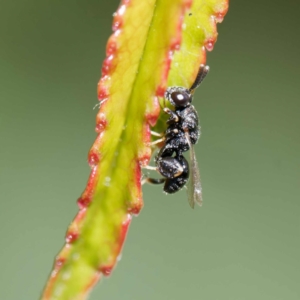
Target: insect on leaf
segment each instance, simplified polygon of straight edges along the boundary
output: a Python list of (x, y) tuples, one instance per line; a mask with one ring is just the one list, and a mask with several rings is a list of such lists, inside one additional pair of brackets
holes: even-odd
[[(102, 76), (98, 85), (98, 97), (102, 104), (96, 118), (96, 128), (97, 136), (88, 156), (91, 172), (86, 187), (78, 201), (79, 212), (69, 227), (66, 236), (66, 244), (58, 255), (41, 299), (62, 300), (70, 299), (74, 300), (85, 299), (92, 288), (101, 277), (110, 275), (117, 262), (133, 214), (137, 215), (143, 206), (141, 186), (141, 166), (148, 164), (151, 154), (150, 143), (150, 127), (155, 125), (160, 112), (158, 97), (162, 95), (167, 85), (180, 79), (193, 77), (195, 66), (204, 60), (204, 43), (207, 38), (216, 38), (215, 21), (211, 21), (211, 16), (226, 12), (224, 0), (207, 1), (161, 0), (123, 0), (114, 16), (113, 33), (107, 42), (106, 55), (102, 68)], [(170, 65), (172, 57), (177, 64), (172, 63), (171, 76), (168, 80)], [(176, 71), (176, 64), (184, 65), (180, 73)], [(198, 25), (202, 28), (199, 32), (191, 29)], [(192, 19), (187, 15), (192, 11)], [(183, 84), (182, 80), (175, 84)]]

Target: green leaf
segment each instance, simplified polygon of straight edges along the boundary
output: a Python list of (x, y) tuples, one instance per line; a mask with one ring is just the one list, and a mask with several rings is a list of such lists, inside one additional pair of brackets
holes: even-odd
[[(108, 275), (115, 266), (123, 244), (132, 214), (138, 214), (143, 205), (141, 187), (141, 166), (148, 164), (151, 155), (150, 140), (150, 126), (154, 126), (160, 113), (158, 97), (162, 95), (167, 85), (176, 85), (189, 86), (194, 78), (200, 63), (205, 62), (205, 51), (202, 47), (216, 40), (215, 18), (225, 14), (227, 9), (227, 1), (223, 0), (208, 1), (197, 0), (193, 2), (181, 0), (132, 0), (122, 2), (114, 18), (114, 33), (110, 38), (107, 45), (107, 57), (103, 63), (102, 74), (98, 87), (98, 96), (102, 104), (97, 117), (96, 129), (98, 136), (89, 153), (89, 160), (92, 170), (86, 188), (78, 201), (80, 211), (69, 227), (66, 238), (66, 244), (57, 257), (53, 270), (41, 299), (85, 299), (88, 293), (101, 276)], [(165, 126), (161, 121), (161, 130)], [(171, 72), (169, 71), (172, 58)]]

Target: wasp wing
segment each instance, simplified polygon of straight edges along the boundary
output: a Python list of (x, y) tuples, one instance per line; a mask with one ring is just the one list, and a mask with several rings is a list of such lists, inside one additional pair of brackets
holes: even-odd
[(189, 152), (190, 160), (190, 173), (189, 180), (187, 185), (188, 197), (188, 201), (191, 207), (194, 208), (195, 203), (201, 206), (202, 204), (202, 188), (200, 178), (200, 174), (195, 152), (193, 144), (191, 142), (189, 135), (188, 129), (185, 130), (185, 135), (188, 142), (190, 148)]

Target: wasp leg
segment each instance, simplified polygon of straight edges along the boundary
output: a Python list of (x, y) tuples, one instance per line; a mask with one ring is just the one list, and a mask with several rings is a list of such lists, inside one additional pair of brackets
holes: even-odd
[(168, 141), (178, 136), (179, 133), (180, 135), (179, 129), (177, 128), (173, 128), (175, 127), (171, 128), (170, 127), (166, 130), (165, 135), (166, 139), (166, 143), (170, 142)]
[(162, 138), (152, 142), (150, 142), (150, 146), (152, 146), (160, 143), (164, 141), (165, 141), (165, 137), (162, 137)]
[(145, 178), (144, 180), (143, 178), (142, 184), (146, 183), (153, 184), (162, 184), (167, 180), (164, 178), (158, 178), (160, 179), (152, 178)]
[(169, 120), (167, 121), (168, 125), (170, 123), (178, 123), (180, 119), (180, 117), (173, 111), (167, 107), (163, 109), (165, 113), (169, 114), (170, 116)]
[(163, 137), (164, 134), (162, 133), (158, 133), (154, 131), (150, 131), (151, 135), (159, 137)]
[(146, 166), (143, 166), (144, 169), (147, 169), (153, 171), (157, 171), (157, 168), (156, 167), (148, 166), (150, 165)]

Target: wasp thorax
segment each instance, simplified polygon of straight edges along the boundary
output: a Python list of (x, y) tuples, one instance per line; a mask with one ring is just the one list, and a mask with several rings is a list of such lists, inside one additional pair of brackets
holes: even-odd
[(170, 96), (174, 105), (180, 107), (184, 107), (188, 106), (191, 102), (191, 94), (187, 93), (189, 92), (181, 91), (173, 91)]

